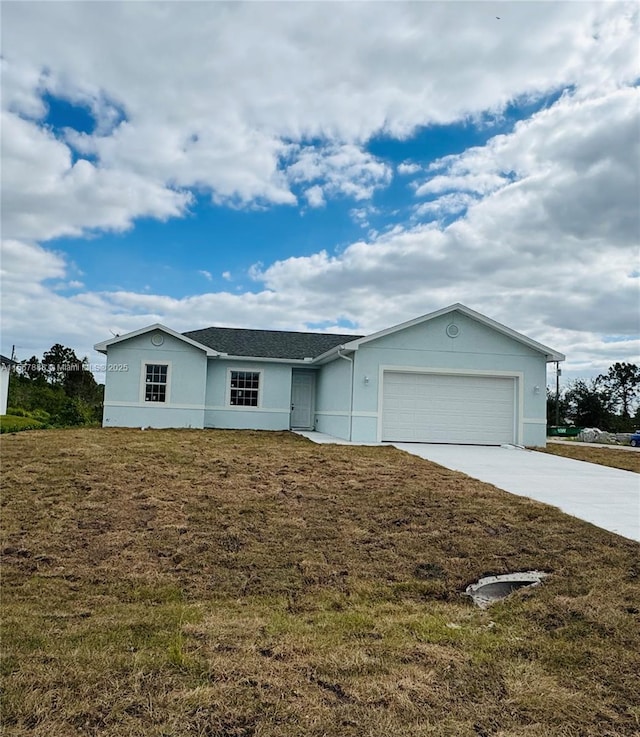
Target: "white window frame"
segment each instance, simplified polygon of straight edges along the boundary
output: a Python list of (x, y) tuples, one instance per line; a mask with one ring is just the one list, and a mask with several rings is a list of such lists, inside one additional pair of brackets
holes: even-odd
[[(226, 406), (232, 409), (242, 411), (247, 411), (256, 410), (262, 407), (262, 397), (264, 370), (251, 367), (227, 368), (226, 387)], [(231, 382), (233, 373), (247, 373), (258, 374), (257, 405), (240, 405), (231, 403), (231, 393), (232, 389)]]
[[(140, 403), (147, 407), (165, 407), (170, 404), (172, 363), (170, 361), (158, 360), (144, 360), (141, 362), (140, 387), (139, 399)], [(148, 366), (167, 366), (167, 372), (165, 390), (165, 399), (163, 402), (159, 401), (150, 401), (146, 400), (146, 378)]]

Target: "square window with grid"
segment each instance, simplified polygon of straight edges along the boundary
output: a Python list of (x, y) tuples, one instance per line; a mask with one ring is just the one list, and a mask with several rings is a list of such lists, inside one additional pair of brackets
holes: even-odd
[(230, 404), (236, 406), (258, 406), (260, 372), (254, 372), (232, 371), (230, 378)]
[(145, 401), (152, 402), (166, 402), (168, 365), (147, 364), (145, 375)]

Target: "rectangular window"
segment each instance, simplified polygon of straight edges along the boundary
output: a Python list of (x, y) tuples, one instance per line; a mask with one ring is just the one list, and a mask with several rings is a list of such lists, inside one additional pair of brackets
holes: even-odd
[(230, 371), (230, 405), (235, 406), (246, 406), (257, 407), (259, 403), (259, 390), (260, 372), (234, 371)]
[(160, 364), (146, 364), (145, 369), (145, 401), (150, 402), (165, 402), (167, 394), (167, 380), (168, 366)]

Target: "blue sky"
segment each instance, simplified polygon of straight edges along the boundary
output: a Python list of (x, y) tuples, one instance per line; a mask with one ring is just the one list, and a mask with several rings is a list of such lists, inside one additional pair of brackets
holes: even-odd
[[(238, 207), (213, 202), (210, 193), (196, 191), (183, 217), (162, 222), (149, 217), (136, 220), (135, 227), (123, 233), (95, 233), (92, 248), (86, 248), (86, 237), (53, 239), (50, 246), (69, 255), (82, 275), (85, 287), (94, 291), (115, 290), (150, 290), (178, 298), (212, 288), (257, 291), (258, 287), (249, 276), (250, 267), (257, 262), (268, 263), (292, 256), (309, 256), (322, 249), (338, 252), (363, 236), (363, 229), (382, 231), (399, 223), (411, 221), (415, 199), (415, 177), (405, 174), (393, 178), (386, 187), (374, 192), (364, 205), (368, 210), (365, 226), (353, 211), (362, 209), (349, 196), (338, 197), (317, 208), (298, 203), (273, 206), (258, 202), (250, 206)], [(533, 100), (516, 101), (498, 114), (475, 121), (467, 120), (448, 125), (433, 124), (419, 128), (403, 140), (379, 134), (366, 142), (363, 149), (393, 169), (404, 162), (426, 166), (442, 157), (459, 154), (474, 146), (481, 146), (494, 136), (512, 131), (515, 123), (554, 103), (560, 92)], [(96, 127), (96, 122), (89, 108), (46, 93), (43, 98), (47, 113), (41, 124), (63, 141), (66, 129), (92, 134)], [(153, 257), (161, 262), (152, 269), (146, 244), (153, 244)], [(303, 199), (303, 187), (291, 187), (298, 199)], [(435, 221), (438, 216), (431, 214), (420, 219), (424, 222)], [(322, 146), (322, 141), (307, 141), (306, 146)]]
[[(82, 275), (85, 287), (94, 291), (115, 290), (152, 290), (177, 298), (214, 288), (257, 291), (259, 287), (249, 276), (250, 267), (257, 262), (268, 263), (292, 256), (309, 256), (323, 249), (338, 253), (372, 229), (382, 231), (401, 222), (410, 223), (415, 199), (412, 175), (400, 175), (362, 204), (368, 209), (365, 227), (353, 211), (363, 209), (348, 196), (337, 197), (318, 208), (288, 204), (269, 206), (259, 203), (245, 208), (213, 203), (209, 194), (197, 191), (184, 216), (164, 222), (149, 218), (137, 220), (134, 228), (122, 233), (96, 233), (89, 249), (85, 238), (55, 238), (50, 245), (69, 255)], [(472, 146), (483, 145), (492, 136), (512, 129), (515, 122), (533, 109), (530, 104), (522, 107), (514, 106), (499, 120), (424, 127), (404, 141), (380, 136), (368, 142), (364, 149), (393, 168), (405, 161), (427, 166), (440, 157), (461, 153)], [(85, 110), (48, 96), (46, 100), (48, 113), (44, 123), (59, 137), (65, 127), (92, 132), (94, 119)], [(436, 215), (427, 215), (422, 221), (437, 221)], [(535, 108), (540, 109), (549, 102), (540, 100)], [(301, 187), (293, 187), (294, 193), (301, 198)], [(149, 267), (154, 258), (159, 260), (154, 269)], [(148, 243), (152, 248), (152, 259), (146, 247)]]
[(615, 361), (638, 361), (638, 197), (638, 7), (632, 3), (347, 3), (85, 2), (25, 3), (3, 2), (2, 115), (2, 353), (25, 358), (59, 341), (92, 358), (95, 342), (158, 320), (180, 331), (213, 325), (371, 332), (459, 301), (568, 355), (566, 377), (593, 376)]

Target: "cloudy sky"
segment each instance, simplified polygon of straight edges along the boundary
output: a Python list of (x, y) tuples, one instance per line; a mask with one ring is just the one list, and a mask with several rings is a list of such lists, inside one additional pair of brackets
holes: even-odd
[(369, 333), (459, 301), (568, 355), (566, 377), (591, 376), (617, 361), (639, 362), (640, 202), (639, 7), (636, 3), (526, 2), (11, 2), (2, 2), (2, 354), (26, 358), (60, 342), (97, 361), (92, 344), (158, 320), (179, 331), (214, 325)]

